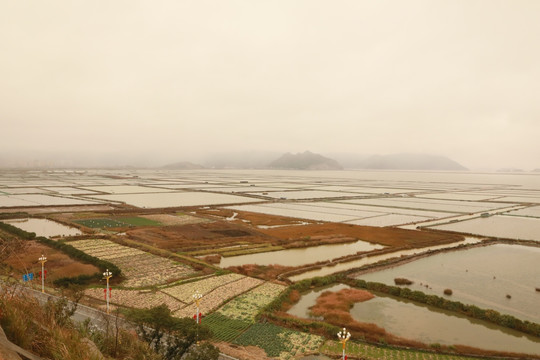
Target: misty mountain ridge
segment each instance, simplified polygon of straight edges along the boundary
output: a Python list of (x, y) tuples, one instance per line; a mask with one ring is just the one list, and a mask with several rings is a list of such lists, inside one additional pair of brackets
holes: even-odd
[(373, 155), (364, 159), (359, 161), (351, 168), (366, 169), (395, 170), (432, 170), (455, 171), (466, 171), (468, 169), (455, 161), (450, 159), (447, 157), (438, 155), (418, 154), (402, 153), (404, 154)]
[(325, 157), (319, 154), (316, 154), (306, 150), (305, 152), (296, 154), (288, 153), (273, 161), (269, 165), (269, 167), (275, 169), (284, 169), (307, 170), (342, 170), (343, 168), (336, 160)]

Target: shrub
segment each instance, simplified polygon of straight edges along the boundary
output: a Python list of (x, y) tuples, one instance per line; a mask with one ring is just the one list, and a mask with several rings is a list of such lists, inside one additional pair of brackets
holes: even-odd
[(413, 281), (410, 280), (405, 278), (395, 278), (394, 281), (395, 284), (398, 285), (409, 285), (413, 284)]
[(444, 292), (445, 295), (452, 295), (453, 293), (454, 292), (450, 289), (445, 289)]

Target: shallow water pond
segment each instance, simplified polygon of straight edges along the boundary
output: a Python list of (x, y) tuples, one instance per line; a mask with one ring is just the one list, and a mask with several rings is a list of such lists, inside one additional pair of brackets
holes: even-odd
[[(363, 302), (354, 304), (350, 312), (352, 317), (357, 321), (376, 324), (394, 335), (430, 344), (435, 343), (449, 345), (462, 344), (490, 350), (511, 351), (535, 354), (540, 353), (540, 338), (530, 336), (483, 321), (473, 319), (447, 311), (435, 308), (430, 306), (388, 296), (377, 296), (373, 299)], [(338, 284), (312, 290), (303, 294), (299, 301), (288, 310), (289, 314), (304, 318), (310, 318), (309, 309), (316, 303), (316, 299), (325, 291), (335, 292), (350, 286)]]
[(377, 244), (373, 244), (360, 240), (344, 244), (324, 245), (295, 249), (289, 249), (270, 252), (252, 254), (229, 257), (223, 257), (220, 263), (220, 267), (238, 266), (246, 264), (251, 264), (266, 265), (275, 264), (287, 266), (298, 266), (317, 262), (321, 261), (325, 261), (344, 256), (355, 254), (361, 251), (370, 251), (383, 248), (383, 246)]
[(38, 236), (50, 237), (59, 236), (69, 236), (80, 235), (83, 233), (76, 228), (71, 227), (46, 219), (30, 218), (25, 219), (21, 219), (3, 220), (4, 222), (17, 227), (25, 231), (30, 232), (34, 232)]
[(436, 343), (448, 345), (461, 344), (485, 349), (501, 351), (509, 351), (532, 354), (540, 354), (540, 338), (523, 334), (519, 332), (497, 326), (484, 321), (475, 320), (451, 312), (445, 311), (428, 306), (389, 297), (379, 297), (360, 303), (356, 303), (351, 310), (351, 314), (354, 319), (361, 322), (374, 323), (391, 333), (398, 336), (416, 340), (430, 344)]
[(356, 260), (339, 263), (331, 266), (326, 266), (313, 270), (307, 271), (303, 273), (289, 277), (290, 280), (294, 282), (318, 276), (324, 276), (335, 273), (376, 263), (380, 261), (402, 256), (418, 254), (432, 250), (445, 249), (455, 247), (461, 244), (472, 244), (480, 242), (481, 240), (477, 238), (469, 237), (464, 240), (465, 241), (454, 243), (432, 246), (416, 249), (403, 250), (390, 253), (361, 258)]
[[(489, 308), (529, 321), (540, 322), (540, 292), (535, 291), (535, 287), (540, 287), (540, 248), (516, 245), (497, 244), (488, 246), (437, 254), (398, 266), (358, 276), (358, 278), (368, 281), (379, 282), (394, 285), (394, 278), (403, 277), (415, 282), (409, 286), (412, 290), (419, 290), (429, 294), (443, 296), (444, 289), (448, 288), (454, 290), (451, 299), (483, 308)], [(510, 299), (505, 296), (511, 295)]]

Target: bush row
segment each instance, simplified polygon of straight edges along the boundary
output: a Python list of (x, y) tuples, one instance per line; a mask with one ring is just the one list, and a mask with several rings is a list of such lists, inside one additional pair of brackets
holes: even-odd
[(31, 240), (35, 238), (36, 234), (33, 232), (27, 232), (15, 226), (0, 221), (0, 229), (1, 229), (14, 235), (20, 238), (27, 240)]
[(443, 309), (463, 314), (472, 318), (488, 321), (495, 324), (536, 336), (540, 336), (540, 324), (524, 320), (518, 319), (510, 315), (503, 314), (491, 309), (483, 309), (473, 305), (464, 304), (458, 301), (454, 301), (443, 298), (436, 295), (428, 295), (420, 291), (414, 291), (408, 288), (404, 288), (375, 282), (368, 282), (358, 279), (344, 278), (342, 282), (354, 287), (383, 293), (411, 300)]
[(29, 216), (29, 214), (25, 212), (16, 212), (12, 213), (1, 213), (0, 216), (0, 220), (5, 219), (13, 219), (28, 218)]

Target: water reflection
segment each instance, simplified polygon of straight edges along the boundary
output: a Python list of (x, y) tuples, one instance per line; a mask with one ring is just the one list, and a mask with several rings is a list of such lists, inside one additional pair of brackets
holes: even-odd
[(290, 249), (261, 253), (221, 258), (220, 267), (238, 266), (246, 264), (251, 264), (266, 265), (275, 264), (287, 266), (297, 266), (329, 260), (343, 256), (355, 254), (358, 252), (370, 251), (383, 248), (382, 245), (368, 243), (364, 241), (359, 240), (355, 242), (345, 244), (325, 245), (315, 246), (306, 248)]

